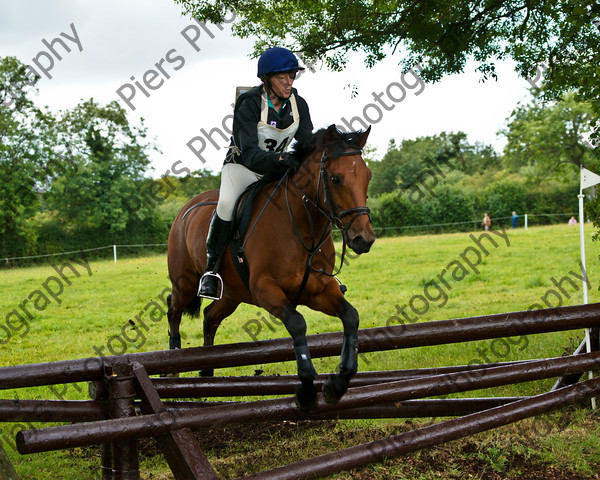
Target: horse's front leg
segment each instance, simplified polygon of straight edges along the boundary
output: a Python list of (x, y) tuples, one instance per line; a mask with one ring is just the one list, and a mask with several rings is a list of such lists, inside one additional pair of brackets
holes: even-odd
[(300, 410), (308, 412), (316, 410), (317, 406), (317, 390), (313, 382), (316, 377), (316, 371), (313, 365), (306, 338), (307, 325), (304, 318), (287, 299), (280, 287), (270, 279), (262, 279), (261, 283), (255, 286), (254, 291), (259, 292), (256, 296), (257, 303), (283, 322), (292, 339), (297, 365), (297, 370), (300, 383), (296, 388), (295, 402)]
[(264, 276), (251, 283), (251, 289), (254, 293), (254, 302), (282, 321), (292, 339), (297, 365), (297, 370), (300, 383), (297, 387), (295, 396), (296, 404), (300, 410), (307, 412), (315, 411), (317, 407), (317, 396), (318, 392), (314, 384), (316, 376), (316, 371), (313, 365), (306, 337), (307, 327), (305, 319), (290, 302), (277, 282), (272, 277)]
[(292, 338), (296, 358), (298, 375), (301, 383), (296, 388), (295, 400), (299, 409), (306, 412), (310, 412), (316, 410), (317, 406), (317, 390), (314, 384), (314, 380), (316, 376), (316, 371), (313, 365), (306, 338), (306, 322), (303, 316), (289, 304), (285, 309), (281, 319)]
[(342, 303), (339, 315), (342, 321), (344, 330), (341, 356), (338, 374), (331, 375), (323, 386), (323, 397), (325, 402), (329, 404), (336, 404), (346, 392), (348, 388), (350, 380), (358, 370), (358, 337), (359, 315), (355, 308), (348, 302), (344, 299)]

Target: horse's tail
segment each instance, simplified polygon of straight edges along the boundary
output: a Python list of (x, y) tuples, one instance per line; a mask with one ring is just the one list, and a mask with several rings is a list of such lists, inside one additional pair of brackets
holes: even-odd
[(202, 302), (202, 298), (197, 296), (195, 296), (193, 300), (184, 308), (183, 313), (188, 315), (193, 318), (199, 317)]

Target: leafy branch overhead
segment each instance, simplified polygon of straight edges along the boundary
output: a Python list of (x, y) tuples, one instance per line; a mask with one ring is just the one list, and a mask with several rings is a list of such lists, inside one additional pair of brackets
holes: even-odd
[(463, 71), (468, 59), (473, 58), (483, 79), (496, 78), (495, 61), (510, 59), (515, 60), (517, 71), (525, 78), (533, 76), (539, 64), (547, 67), (544, 77), (544, 90), (548, 99), (559, 99), (564, 93), (575, 90), (580, 101), (596, 101), (600, 96), (600, 55), (598, 48), (600, 37), (600, 3), (575, 0), (482, 0), (467, 2), (460, 0), (408, 0), (390, 1), (368, 0), (211, 0), (176, 0), (188, 15), (220, 24), (234, 12), (233, 33), (241, 37), (256, 36), (255, 55), (270, 45), (286, 46), (300, 53), (307, 60), (323, 59), (329, 68), (343, 71), (350, 52), (365, 52), (367, 67), (392, 54), (405, 69), (421, 64), (421, 74), (426, 81), (437, 81), (445, 75)]

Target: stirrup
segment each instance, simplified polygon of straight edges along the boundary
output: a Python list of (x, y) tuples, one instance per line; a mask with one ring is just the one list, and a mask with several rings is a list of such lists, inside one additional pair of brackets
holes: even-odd
[[(221, 276), (216, 272), (206, 271), (202, 276), (200, 280), (199, 288), (197, 294), (198, 297), (206, 298), (212, 300), (219, 300), (222, 298), (223, 290), (223, 281)], [(211, 277), (209, 276), (215, 277), (220, 285), (220, 291), (217, 297), (208, 295), (204, 295), (200, 293), (202, 285), (202, 280), (206, 277)]]

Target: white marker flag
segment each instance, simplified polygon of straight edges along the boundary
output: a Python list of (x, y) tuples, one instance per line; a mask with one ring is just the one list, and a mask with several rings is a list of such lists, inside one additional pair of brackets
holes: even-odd
[(600, 175), (592, 172), (584, 168), (581, 168), (581, 187), (580, 185), (581, 190), (595, 185), (600, 183)]

